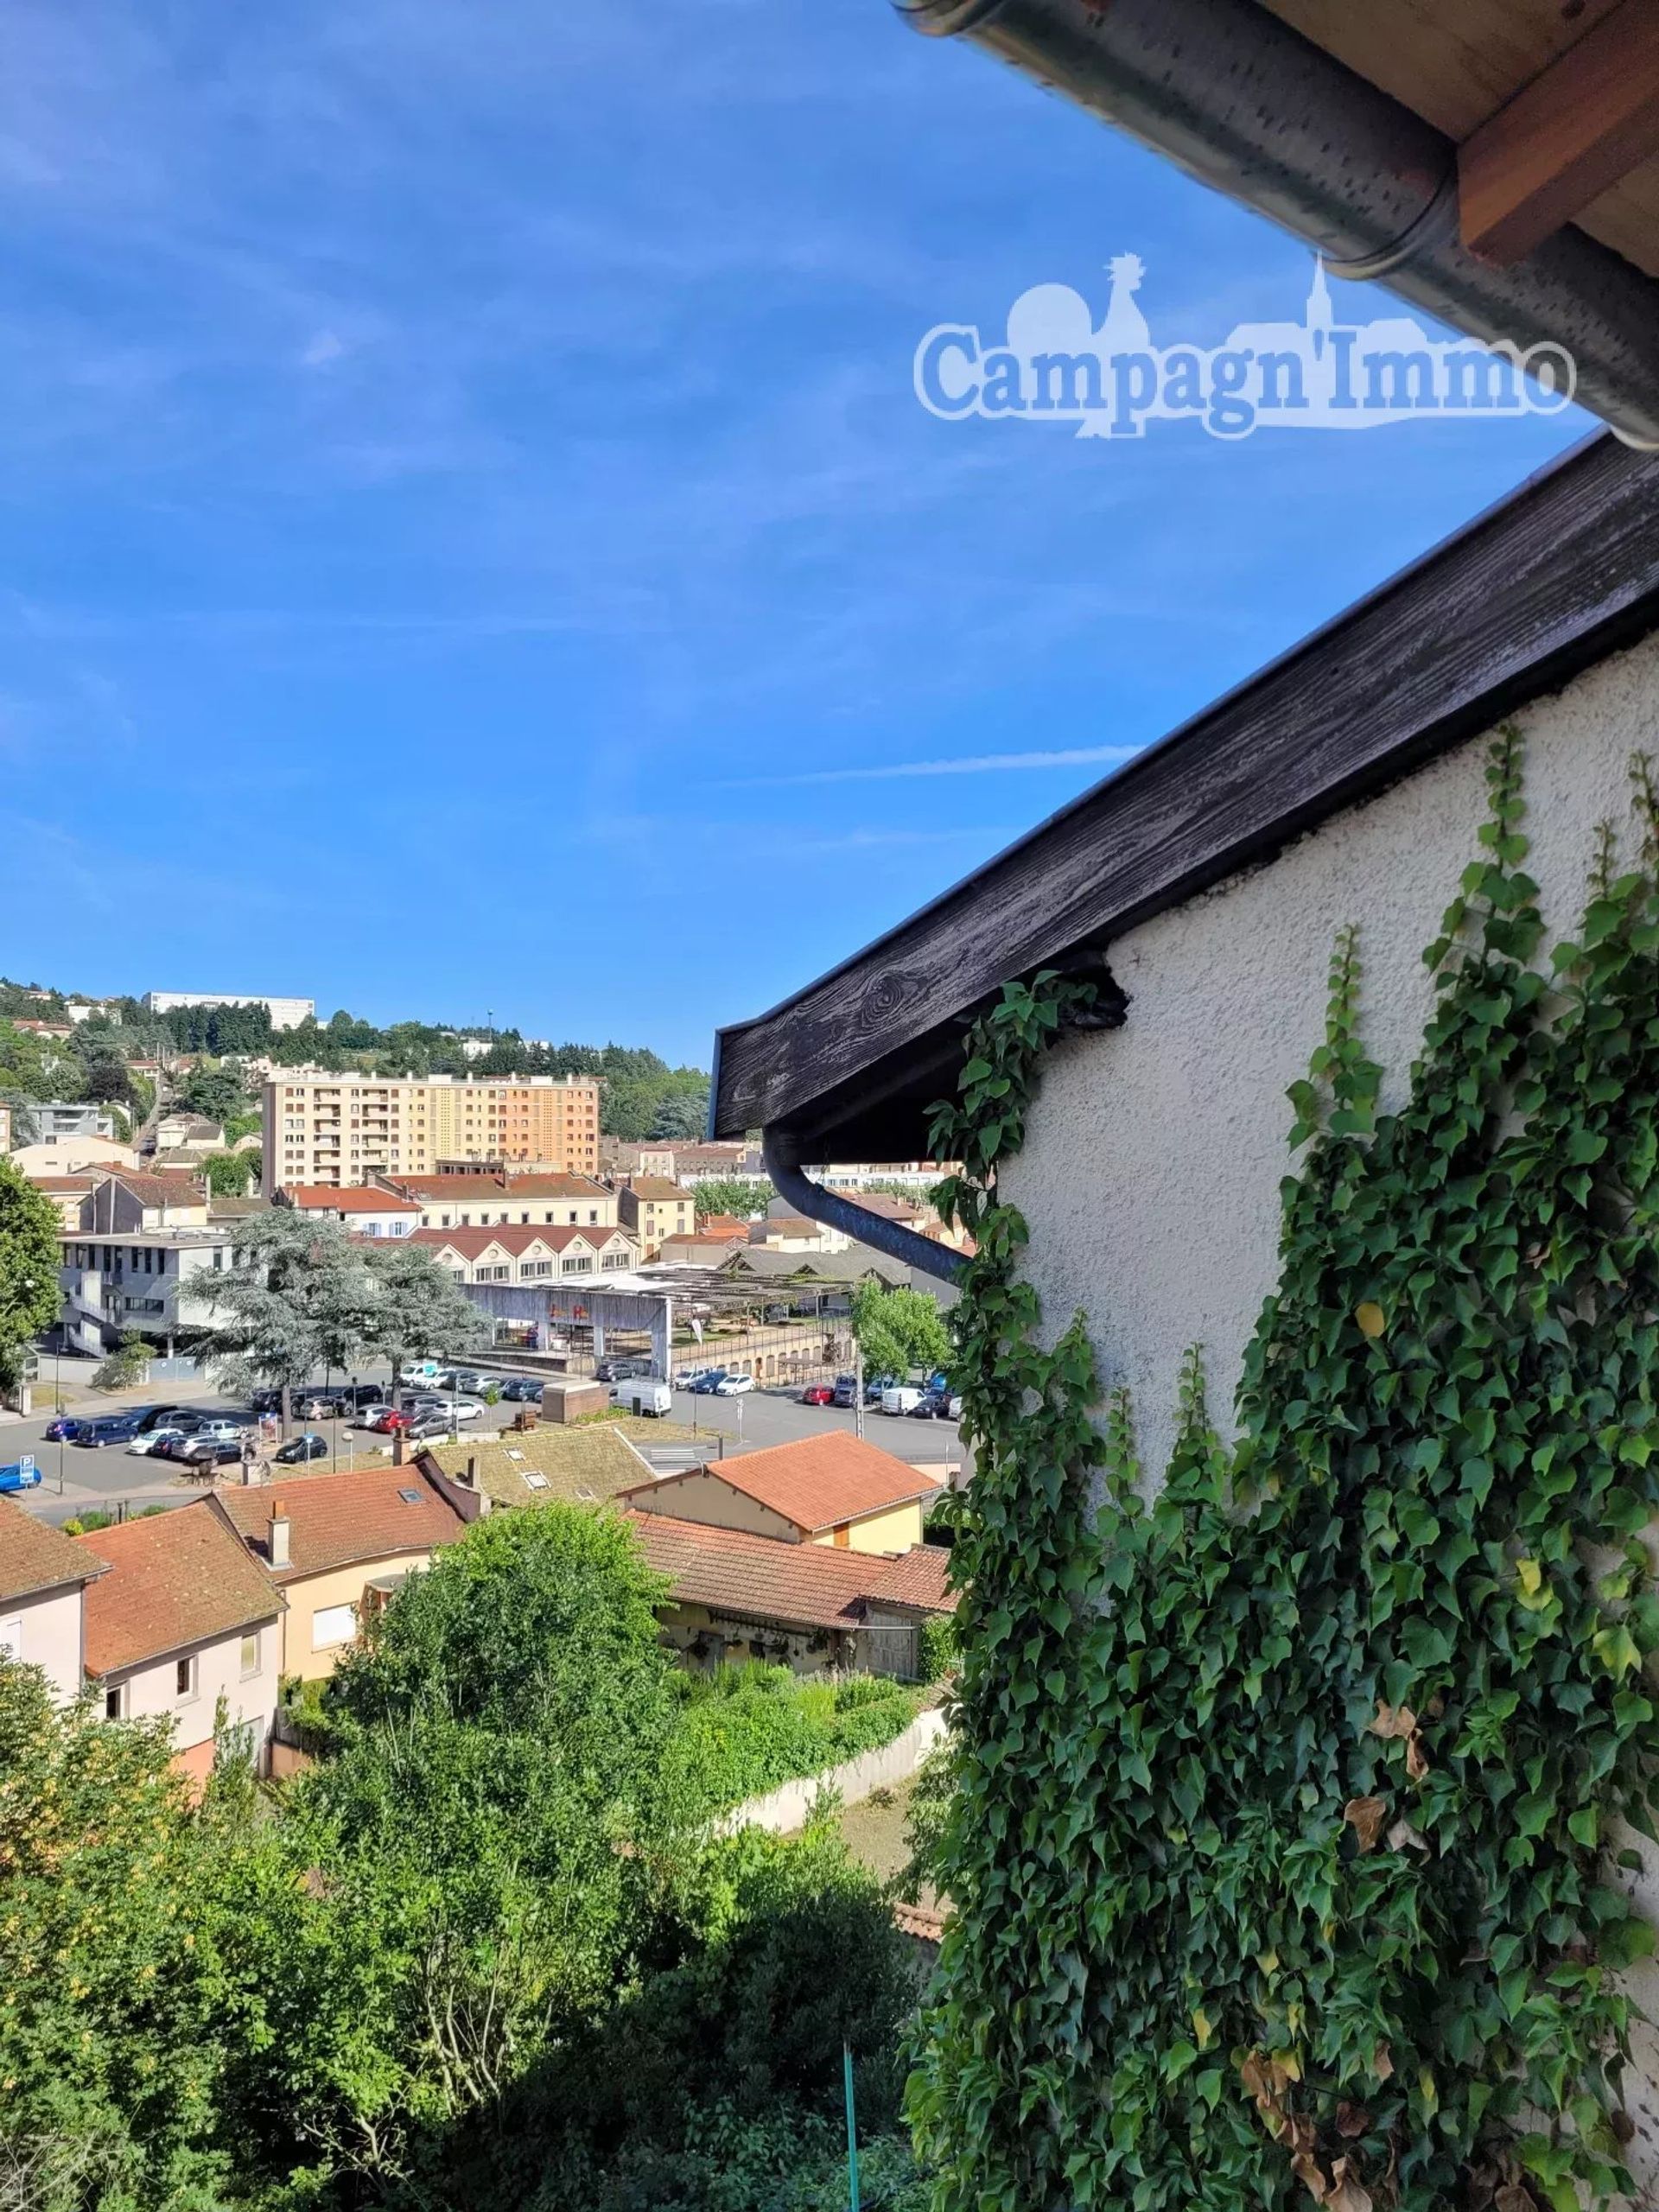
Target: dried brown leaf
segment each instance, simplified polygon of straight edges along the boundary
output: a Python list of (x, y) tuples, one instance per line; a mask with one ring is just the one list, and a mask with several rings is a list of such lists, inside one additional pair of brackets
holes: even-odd
[(1386, 2043), (1380, 2042), (1375, 2046), (1372, 2062), (1372, 2070), (1380, 2081), (1385, 2082), (1391, 2077), (1395, 2070), (1389, 2047)]
[(1346, 2139), (1353, 2139), (1368, 2133), (1373, 2124), (1371, 2115), (1365, 2108), (1344, 2100), (1338, 2105), (1336, 2120), (1338, 2133)]
[(1385, 1740), (1408, 1738), (1415, 1732), (1418, 1726), (1417, 1717), (1408, 1706), (1393, 1707), (1379, 1699), (1376, 1716), (1369, 1725), (1369, 1732)]
[(1344, 1822), (1354, 1828), (1361, 1853), (1368, 1853), (1376, 1848), (1389, 1808), (1389, 1801), (1381, 1797), (1365, 1796), (1351, 1799), (1344, 1805), (1343, 1816)]
[(1374, 2199), (1356, 2175), (1350, 2171), (1351, 2162), (1344, 2157), (1336, 2161), (1332, 2170), (1332, 2185), (1325, 2201), (1330, 2212), (1373, 2212)]
[(1431, 1848), (1428, 1840), (1408, 1820), (1402, 1817), (1394, 1823), (1388, 1831), (1387, 1840), (1389, 1848), (1397, 1852), (1408, 1848), (1427, 1854)]
[(1493, 2200), (1494, 2212), (1538, 2212), (1536, 2202), (1529, 2190), (1516, 2183), (1498, 2189)]
[(1407, 1742), (1406, 1765), (1408, 1777), (1414, 1781), (1423, 1780), (1429, 1770), (1429, 1764), (1423, 1750), (1420, 1735), (1414, 1733)]

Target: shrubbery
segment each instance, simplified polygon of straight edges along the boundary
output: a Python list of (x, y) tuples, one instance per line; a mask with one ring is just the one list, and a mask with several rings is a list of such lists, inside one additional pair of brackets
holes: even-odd
[(798, 1684), (779, 1669), (685, 1686), (658, 1644), (652, 1577), (623, 1522), (570, 1506), (488, 1519), (404, 1586), (326, 1688), (299, 1699), (325, 1755), (297, 1782), (257, 1789), (230, 1743), (200, 1804), (172, 1770), (162, 1724), (105, 1725), (92, 1705), (54, 1713), (35, 1671), (0, 1662), (0, 2202), (22, 2212), (410, 2212), (461, 2205), (485, 2212), (810, 2212), (845, 2200), (838, 2125), (843, 2041), (854, 2050), (862, 2136), (873, 2147), (868, 2206), (902, 2207), (915, 2175), (896, 2131), (902, 2029), (916, 1998), (910, 1958), (878, 1889), (825, 1828), (791, 1843), (752, 1830), (717, 1839), (708, 1814), (806, 1758), (821, 1764), (893, 1733), (912, 1699), (887, 1683)]
[(753, 1663), (724, 1668), (707, 1675), (677, 1675), (672, 1678), (683, 1709), (671, 1756), (690, 1789), (702, 1791), (711, 1808), (725, 1809), (798, 1777), (814, 1774), (891, 1741), (906, 1726), (918, 1708), (916, 1693), (893, 1681), (855, 1675), (837, 1682), (798, 1677), (787, 1667)]

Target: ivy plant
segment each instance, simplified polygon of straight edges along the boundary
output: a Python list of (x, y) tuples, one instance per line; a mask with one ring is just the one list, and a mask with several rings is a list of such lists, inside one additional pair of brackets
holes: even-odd
[(1034, 1291), (1020, 1273), (1027, 1224), (998, 1192), (1048, 1049), (1092, 987), (1051, 972), (1010, 988), (973, 1030), (956, 1097), (934, 1110), (934, 1152), (964, 1166), (938, 1196), (977, 1240), (956, 1316), (957, 1378), (977, 1472), (953, 1508), (957, 1587), (957, 1787), (938, 1878), (955, 1904), (909, 2095), (938, 2212), (1229, 2212), (1316, 2203), (1339, 2212), (1600, 2206), (1630, 2187), (1621, 2082), (1632, 2012), (1618, 1971), (1654, 1948), (1618, 1878), (1649, 1823), (1659, 1729), (1645, 1675), (1659, 1624), (1641, 1531), (1659, 1509), (1659, 805), (1645, 760), (1631, 767), (1638, 851), (1624, 868), (1612, 826), (1599, 833), (1582, 926), (1546, 961), (1525, 834), (1520, 738), (1506, 728), (1489, 753), (1490, 816), (1427, 960), (1437, 1001), (1402, 1106), (1380, 1110), (1380, 1071), (1362, 1046), (1357, 933), (1337, 940), (1324, 1038), (1290, 1097), (1300, 1171), (1284, 1183), (1280, 1276), (1245, 1357), (1231, 1444), (1215, 1433), (1196, 1347), (1184, 1366), (1178, 1447), (1154, 1484), (1138, 1465), (1128, 1397), (1103, 1391), (1083, 1314), (1047, 1344)]

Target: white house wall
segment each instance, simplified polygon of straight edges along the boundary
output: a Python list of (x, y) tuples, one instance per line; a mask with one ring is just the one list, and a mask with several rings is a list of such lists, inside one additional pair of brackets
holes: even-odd
[[(1173, 1442), (1179, 1367), (1189, 1343), (1204, 1344), (1212, 1415), (1226, 1429), (1243, 1352), (1276, 1275), (1281, 1180), (1293, 1165), (1286, 1141), (1293, 1116), (1285, 1095), (1322, 1039), (1332, 942), (1342, 924), (1359, 924), (1362, 1039), (1385, 1071), (1383, 1104), (1400, 1103), (1434, 999), (1420, 954), (1434, 938), (1487, 814), (1484, 741), (1475, 741), (1303, 839), (1274, 861), (1115, 940), (1109, 958), (1131, 1002), (1124, 1028), (1068, 1039), (1052, 1052), (1029, 1120), (1026, 1148), (1003, 1174), (1003, 1193), (1024, 1211), (1032, 1234), (1024, 1271), (1039, 1293), (1050, 1340), (1084, 1308), (1106, 1382), (1129, 1384), (1145, 1465), (1160, 1472)], [(1527, 823), (1549, 941), (1576, 928), (1598, 821), (1614, 817), (1633, 855), (1626, 764), (1632, 750), (1659, 750), (1659, 639), (1649, 639), (1525, 710)]]

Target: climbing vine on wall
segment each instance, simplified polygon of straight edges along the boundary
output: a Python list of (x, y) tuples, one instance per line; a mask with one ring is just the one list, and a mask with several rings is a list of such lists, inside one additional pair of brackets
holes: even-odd
[(1621, 1822), (1648, 1833), (1659, 1731), (1643, 1666), (1659, 1644), (1659, 1611), (1639, 1533), (1659, 1508), (1659, 810), (1645, 762), (1632, 767), (1639, 857), (1623, 873), (1611, 827), (1599, 836), (1582, 927), (1541, 969), (1537, 887), (1526, 874), (1519, 739), (1505, 730), (1489, 755), (1490, 819), (1433, 946), (1438, 1003), (1401, 1110), (1379, 1111), (1379, 1071), (1360, 1045), (1360, 943), (1349, 930), (1335, 948), (1325, 1036), (1291, 1096), (1303, 1170), (1284, 1184), (1281, 1274), (1245, 1361), (1235, 1446), (1212, 1430), (1196, 1351), (1183, 1371), (1179, 1440), (1160, 1488), (1143, 1483), (1127, 1396), (1102, 1396), (1082, 1314), (1045, 1351), (1035, 1294), (1016, 1274), (1026, 1224), (996, 1194), (996, 1169), (1017, 1151), (1045, 1052), (1090, 987), (1052, 974), (1011, 988), (973, 1032), (957, 1099), (935, 1111), (935, 1154), (965, 1162), (945, 1198), (978, 1242), (957, 1315), (959, 1379), (977, 1473), (956, 1510), (960, 1644), (957, 1793), (941, 1878), (956, 1907), (911, 2094), (918, 2139), (937, 2169), (938, 2212), (1238, 2212), (1244, 2207), (1565, 2209), (1626, 2187), (1621, 2071), (1630, 2015), (1616, 1973), (1653, 1948), (1617, 1881), (1637, 1860)]

